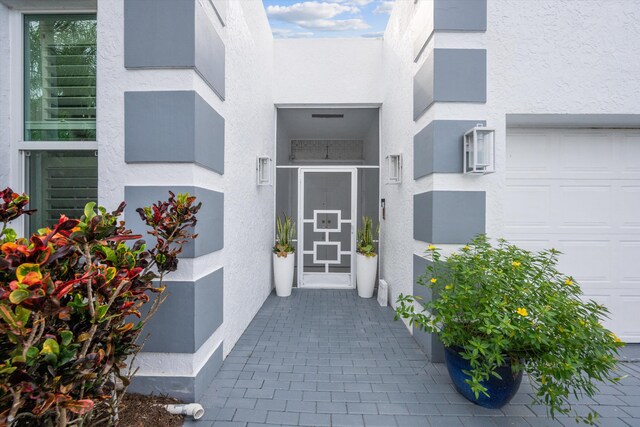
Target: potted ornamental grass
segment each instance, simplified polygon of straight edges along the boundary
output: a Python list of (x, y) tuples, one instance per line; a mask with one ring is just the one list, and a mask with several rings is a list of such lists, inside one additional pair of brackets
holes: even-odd
[(373, 222), (371, 217), (365, 216), (362, 219), (362, 228), (358, 230), (356, 243), (357, 249), (356, 274), (356, 279), (358, 295), (363, 298), (371, 298), (373, 295), (377, 270), (377, 256), (373, 238)]
[[(617, 336), (601, 324), (609, 312), (603, 305), (584, 299), (580, 287), (572, 277), (560, 273), (557, 269), (559, 252), (553, 249), (532, 253), (500, 239), (494, 246), (485, 235), (480, 235), (465, 247), (447, 257), (442, 256), (439, 249), (430, 244), (428, 251), (431, 261), (419, 283), (430, 288), (434, 297), (429, 301), (420, 301), (421, 297), (399, 295), (395, 318), (408, 319), (410, 324), (427, 332), (436, 333), (444, 344), (447, 367), (457, 390), (471, 401), (485, 407), (498, 408), (507, 404), (517, 391), (523, 372), (527, 373), (535, 390), (534, 403), (546, 404), (550, 417), (571, 413), (570, 397), (594, 396), (603, 382), (617, 383), (620, 379), (616, 375), (617, 351), (623, 344)], [(583, 416), (576, 415), (576, 420), (593, 424), (599, 415), (595, 411)]]
[(293, 240), (295, 237), (295, 223), (292, 218), (283, 213), (283, 218), (276, 217), (276, 239), (273, 252), (274, 279), (276, 290), (276, 294), (280, 297), (286, 297), (290, 296), (292, 289), (294, 274), (294, 257), (295, 250), (293, 244)]

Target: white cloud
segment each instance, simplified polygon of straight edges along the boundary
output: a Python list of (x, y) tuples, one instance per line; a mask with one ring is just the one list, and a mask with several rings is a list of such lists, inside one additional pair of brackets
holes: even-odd
[(320, 19), (330, 19), (344, 13), (357, 13), (359, 9), (349, 6), (343, 5), (336, 3), (330, 3), (311, 1), (306, 1), (288, 6), (270, 5), (267, 8), (267, 14), (272, 18), (283, 21), (293, 23), (297, 23), (301, 21), (308, 21)]
[(392, 0), (381, 0), (377, 7), (373, 10), (373, 13), (378, 14), (391, 14), (391, 12), (393, 8), (394, 1)]
[(304, 38), (313, 37), (314, 33), (312, 32), (303, 32), (295, 31), (288, 29), (272, 28), (272, 33), (275, 38)]
[(361, 37), (368, 38), (382, 38), (384, 33), (385, 32), (380, 31), (379, 32), (367, 33), (362, 34)]
[(359, 30), (370, 28), (370, 25), (365, 22), (361, 19), (331, 20), (333, 19), (320, 19), (314, 20), (297, 22), (298, 26), (308, 29), (313, 29), (323, 31), (336, 31)]
[(332, 3), (340, 3), (348, 5), (353, 6), (359, 7), (366, 6), (372, 3), (375, 0), (326, 0)]
[(351, 14), (357, 14), (360, 8), (346, 4), (356, 1), (362, 2), (367, 0), (348, 0), (341, 3), (333, 2), (333, 3), (310, 1), (302, 2), (287, 6), (271, 5), (267, 7), (267, 13), (270, 18), (297, 25), (302, 28), (314, 30), (327, 31), (335, 31), (358, 30), (371, 28), (362, 18), (344, 19), (333, 19), (338, 16), (346, 13)]

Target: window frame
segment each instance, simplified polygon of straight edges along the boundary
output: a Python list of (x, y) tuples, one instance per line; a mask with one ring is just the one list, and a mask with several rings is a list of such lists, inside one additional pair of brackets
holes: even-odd
[[(29, 187), (27, 166), (29, 151), (90, 151), (99, 152), (98, 138), (96, 133), (96, 141), (25, 141), (25, 59), (25, 49), (26, 41), (24, 37), (25, 15), (96, 15), (96, 23), (98, 19), (98, 12), (96, 8), (74, 9), (61, 10), (49, 9), (35, 9), (12, 11), (9, 21), (10, 46), (9, 65), (11, 71), (10, 84), (11, 88), (10, 97), (10, 113), (12, 118), (9, 129), (10, 147), (10, 181), (16, 184), (13, 189), (21, 193), (27, 192)], [(28, 231), (28, 220), (23, 217), (15, 220), (14, 229), (21, 230), (24, 236)], [(96, 86), (98, 86), (98, 72), (96, 78)], [(98, 124), (96, 119), (96, 129)]]

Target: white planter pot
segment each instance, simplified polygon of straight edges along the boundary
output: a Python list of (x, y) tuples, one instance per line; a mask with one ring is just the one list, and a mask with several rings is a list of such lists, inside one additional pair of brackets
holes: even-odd
[(358, 295), (363, 298), (371, 298), (373, 295), (375, 284), (375, 280), (377, 272), (377, 255), (370, 257), (357, 253), (356, 278)]
[(276, 292), (279, 297), (287, 297), (291, 295), (294, 273), (294, 263), (295, 255), (291, 253), (284, 257), (279, 257), (275, 254), (273, 254), (274, 280), (275, 282)]

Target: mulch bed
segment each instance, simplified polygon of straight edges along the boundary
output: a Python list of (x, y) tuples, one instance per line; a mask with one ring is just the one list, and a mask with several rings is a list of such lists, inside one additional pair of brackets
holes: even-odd
[(171, 414), (161, 405), (170, 404), (178, 404), (182, 402), (177, 399), (163, 396), (148, 396), (132, 393), (127, 393), (121, 403), (119, 411), (119, 426), (126, 427), (182, 427), (185, 416)]

